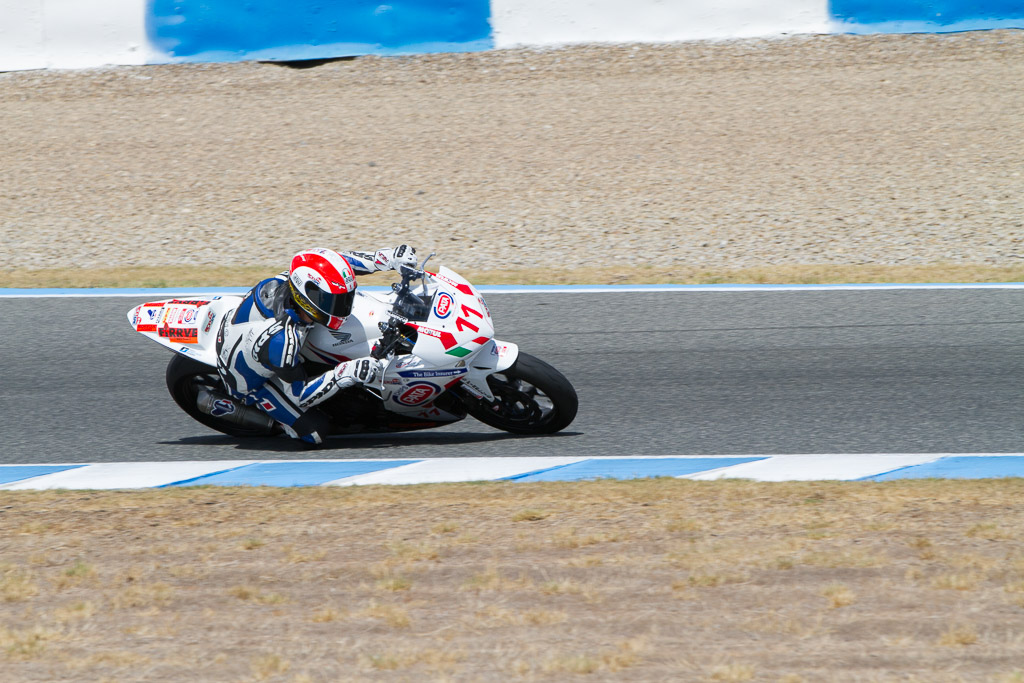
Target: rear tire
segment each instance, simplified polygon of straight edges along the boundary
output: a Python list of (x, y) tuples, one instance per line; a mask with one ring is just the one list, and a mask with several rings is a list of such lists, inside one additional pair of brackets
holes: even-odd
[(488, 384), (496, 399), (492, 403), (482, 399), (467, 399), (469, 413), (478, 420), (498, 429), (517, 434), (550, 434), (562, 430), (574, 420), (578, 409), (578, 397), (570, 382), (556, 369), (542, 360), (521, 351), (516, 361), (509, 369), (488, 376)]
[(166, 381), (167, 387), (176, 404), (191, 417), (205, 426), (228, 435), (236, 437), (261, 437), (272, 436), (281, 432), (280, 426), (275, 425), (268, 428), (246, 428), (200, 411), (197, 404), (197, 396), (200, 388), (204, 388), (224, 394), (227, 394), (217, 370), (196, 360), (176, 353), (168, 364), (166, 371)]

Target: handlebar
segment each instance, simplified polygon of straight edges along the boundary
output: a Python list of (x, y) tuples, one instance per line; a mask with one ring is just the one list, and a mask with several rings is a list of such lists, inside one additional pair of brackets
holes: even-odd
[(413, 280), (421, 279), (424, 283), (424, 294), (426, 290), (426, 273), (422, 268), (433, 254), (432, 252), (423, 262), (419, 269), (405, 264), (400, 265), (398, 271), (401, 276), (401, 282), (392, 284), (392, 290), (397, 294), (392, 307), (388, 321), (379, 323), (378, 326), (382, 333), (382, 337), (372, 350), (370, 355), (376, 359), (381, 360), (391, 353), (400, 341), (409, 339), (401, 332), (401, 327), (411, 318), (415, 317), (420, 313), (419, 308), (423, 306), (423, 302), (411, 293), (410, 284)]

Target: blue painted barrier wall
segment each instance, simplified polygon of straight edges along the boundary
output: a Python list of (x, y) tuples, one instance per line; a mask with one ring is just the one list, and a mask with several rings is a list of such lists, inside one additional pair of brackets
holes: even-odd
[(388, 0), (387, 4), (374, 0), (245, 0), (149, 0), (146, 30), (153, 45), (172, 58), (184, 58), (190, 61), (230, 61), (242, 59), (267, 59), (288, 60), (368, 54), (401, 54), (482, 50), (493, 48), (490, 23), (490, 0)]
[(1024, 0), (829, 0), (829, 14), (840, 32), (875, 33), (944, 32), (952, 31), (1003, 28), (1016, 28), (1024, 26)]

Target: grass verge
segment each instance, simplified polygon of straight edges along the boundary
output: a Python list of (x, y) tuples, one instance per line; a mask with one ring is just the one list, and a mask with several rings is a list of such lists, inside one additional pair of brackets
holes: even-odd
[(1024, 670), (1024, 588), (1024, 480), (763, 483), (650, 480), (518, 484), (504, 483), (302, 489), (200, 488), (127, 492), (0, 492), (0, 664), (9, 680), (138, 680), (238, 680), (301, 681), (371, 679), (560, 680), (585, 674), (597, 679), (714, 681), (1019, 680)]
[[(953, 264), (903, 265), (847, 265), (810, 264), (769, 266), (739, 269), (640, 266), (635, 268), (544, 268), (479, 271), (454, 267), (472, 282), (479, 284), (723, 284), (727, 283), (746, 284), (790, 283), (805, 284), (958, 282), (967, 283), (1024, 281), (1024, 266), (957, 265)], [(88, 269), (16, 269), (0, 272), (0, 288), (26, 288), (57, 287), (64, 288), (208, 286), (248, 286), (281, 270), (282, 264), (263, 266), (177, 266)], [(392, 280), (389, 273), (360, 278), (366, 284), (386, 284)]]

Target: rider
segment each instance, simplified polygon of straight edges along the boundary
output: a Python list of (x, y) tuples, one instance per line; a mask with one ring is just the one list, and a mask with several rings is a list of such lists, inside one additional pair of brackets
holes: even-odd
[(329, 420), (320, 410), (310, 410), (344, 388), (373, 382), (382, 370), (382, 362), (370, 356), (344, 362), (318, 377), (307, 378), (301, 364), (300, 352), (307, 335), (315, 323), (336, 331), (350, 315), (357, 285), (354, 275), (396, 269), (403, 265), (416, 265), (416, 251), (407, 244), (374, 252), (341, 252), (320, 248), (300, 252), (293, 257), (289, 270), (260, 282), (248, 292), (233, 314), (225, 317), (217, 338), (218, 369), (226, 387), (234, 398), (258, 407), (281, 425), (289, 436), (320, 445), (328, 434)]

